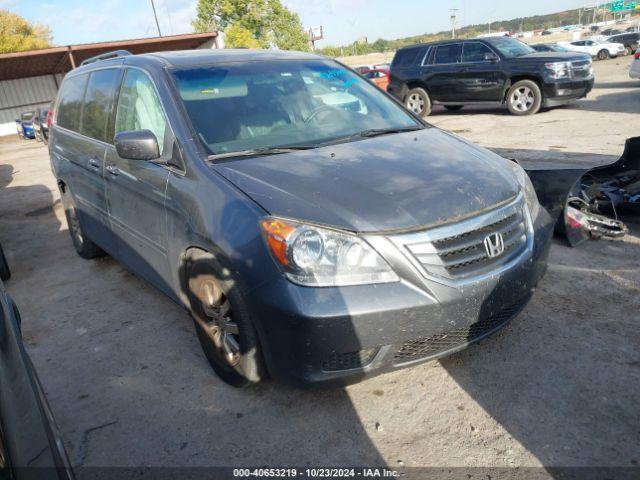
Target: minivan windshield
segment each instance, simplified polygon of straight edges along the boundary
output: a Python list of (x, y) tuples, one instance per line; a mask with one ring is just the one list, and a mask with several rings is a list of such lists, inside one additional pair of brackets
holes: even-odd
[(176, 69), (172, 71), (182, 100), (197, 134), (210, 155), (228, 155), (229, 153), (292, 147), (313, 148), (354, 138), (359, 135), (363, 137), (425, 127), (383, 94), (378, 88), (335, 62), (323, 59), (301, 60), (270, 60), (239, 62)]
[(504, 37), (499, 37), (490, 39), (491, 45), (495, 47), (505, 58), (513, 58), (531, 54), (536, 52), (533, 48), (516, 39)]

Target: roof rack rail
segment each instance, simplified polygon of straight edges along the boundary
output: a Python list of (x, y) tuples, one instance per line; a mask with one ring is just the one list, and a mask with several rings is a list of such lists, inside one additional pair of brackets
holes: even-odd
[(132, 55), (132, 53), (126, 50), (117, 50), (98, 55), (87, 59), (81, 62), (81, 66), (82, 66), (96, 62), (113, 58), (128, 56)]

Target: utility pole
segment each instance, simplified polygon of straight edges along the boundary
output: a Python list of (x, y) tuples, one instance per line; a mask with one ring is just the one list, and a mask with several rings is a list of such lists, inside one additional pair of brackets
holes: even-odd
[(159, 24), (156, 10), (154, 2), (154, 0), (151, 0), (151, 4), (153, 11), (154, 16), (159, 36), (162, 37), (162, 36)]
[(456, 26), (457, 12), (460, 10), (456, 8), (452, 8), (451, 10), (450, 8), (451, 14), (451, 18), (450, 16), (452, 28), (452, 39), (455, 39), (455, 32)]

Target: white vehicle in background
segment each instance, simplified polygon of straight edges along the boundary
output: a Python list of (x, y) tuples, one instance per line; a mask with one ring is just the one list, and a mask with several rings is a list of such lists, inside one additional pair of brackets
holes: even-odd
[(636, 52), (634, 55), (634, 58), (631, 65), (629, 74), (631, 78), (636, 79), (640, 79), (640, 52)]
[(613, 58), (624, 54), (625, 50), (624, 45), (608, 42), (603, 40), (591, 39), (583, 40), (569, 42), (559, 42), (559, 44), (572, 51), (590, 54), (591, 56), (600, 60), (604, 60), (609, 58)]

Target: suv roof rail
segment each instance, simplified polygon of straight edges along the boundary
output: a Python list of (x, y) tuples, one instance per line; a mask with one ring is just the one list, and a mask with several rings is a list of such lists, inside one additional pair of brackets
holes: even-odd
[(126, 50), (117, 50), (98, 55), (87, 59), (81, 62), (81, 66), (87, 65), (96, 62), (113, 58), (128, 56), (132, 55), (132, 53)]

